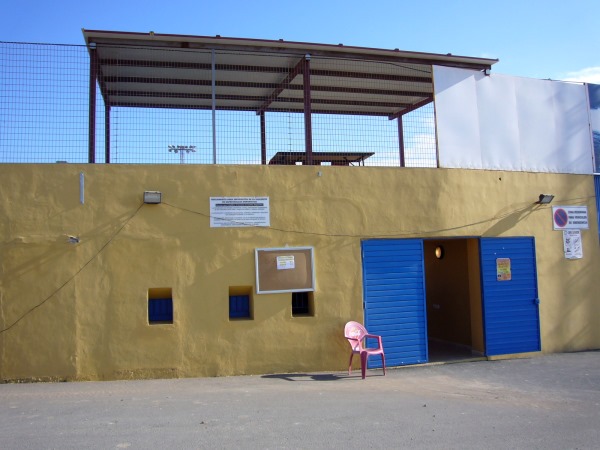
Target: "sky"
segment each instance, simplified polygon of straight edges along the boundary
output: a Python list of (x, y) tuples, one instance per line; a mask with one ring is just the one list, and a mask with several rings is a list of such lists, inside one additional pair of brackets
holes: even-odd
[(500, 59), (492, 68), (495, 73), (543, 79), (584, 81), (600, 85), (600, 0), (514, 0), (492, 1), (452, 0), (387, 1), (347, 0), (303, 0), (299, 1), (273, 0), (172, 0), (168, 1), (110, 0), (97, 1), (63, 0), (56, 2), (45, 0), (5, 0), (0, 21), (0, 41), (66, 44), (83, 44), (82, 29), (193, 35), (267, 39), (345, 45), (480, 57)]

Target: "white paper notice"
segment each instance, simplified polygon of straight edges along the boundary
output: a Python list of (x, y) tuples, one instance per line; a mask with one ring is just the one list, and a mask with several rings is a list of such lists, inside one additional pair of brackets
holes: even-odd
[(270, 226), (270, 218), (269, 197), (210, 197), (210, 227), (266, 227)]
[(276, 258), (277, 264), (277, 270), (285, 270), (294, 269), (295, 267), (295, 260), (293, 255), (289, 256), (279, 256)]
[(568, 259), (579, 259), (583, 258), (581, 235), (581, 230), (563, 230), (563, 238), (565, 258)]

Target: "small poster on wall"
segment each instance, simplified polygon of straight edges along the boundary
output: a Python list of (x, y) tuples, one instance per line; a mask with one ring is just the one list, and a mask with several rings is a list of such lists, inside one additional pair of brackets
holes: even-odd
[(295, 259), (293, 255), (288, 255), (290, 256), (277, 256), (276, 258), (277, 266), (277, 270), (290, 270), (295, 268)]
[(581, 234), (581, 230), (563, 230), (563, 239), (565, 258), (568, 259), (579, 259), (583, 258)]
[(510, 258), (496, 258), (497, 274), (497, 281), (511, 281), (511, 262)]

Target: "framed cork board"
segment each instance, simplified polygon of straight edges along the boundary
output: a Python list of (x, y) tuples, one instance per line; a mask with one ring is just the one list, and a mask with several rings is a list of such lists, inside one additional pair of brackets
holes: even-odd
[(255, 250), (256, 286), (257, 294), (291, 292), (306, 292), (315, 290), (314, 257), (313, 247), (288, 247), (284, 248), (263, 248)]

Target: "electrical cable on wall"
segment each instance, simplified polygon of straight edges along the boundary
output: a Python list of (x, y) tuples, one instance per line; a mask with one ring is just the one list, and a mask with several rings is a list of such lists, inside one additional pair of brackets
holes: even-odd
[[(342, 234), (324, 233), (296, 230), (278, 228), (271, 226), (257, 226), (253, 224), (233, 220), (229, 218), (224, 218), (213, 216), (210, 214), (197, 211), (171, 204), (167, 202), (162, 202), (164, 205), (190, 213), (202, 216), (209, 219), (212, 218), (223, 220), (239, 224), (240, 226), (252, 228), (258, 228), (281, 232), (315, 236), (334, 237), (363, 238), (363, 239), (372, 238), (385, 238), (400, 237), (420, 235), (431, 235), (431, 234), (457, 230), (502, 219), (516, 213), (525, 211), (533, 205), (528, 205), (493, 217), (470, 223), (458, 225), (453, 227), (431, 230), (413, 230), (371, 234)], [(571, 199), (566, 201), (586, 200), (593, 197)]]
[(143, 202), (128, 219), (123, 224), (93, 256), (73, 275), (59, 287), (42, 301), (24, 313), (10, 325), (4, 329), (0, 330), (0, 334), (4, 333), (12, 328), (24, 318), (48, 301), (59, 292), (68, 284), (92, 262), (97, 258), (112, 241), (137, 214), (144, 204)]

